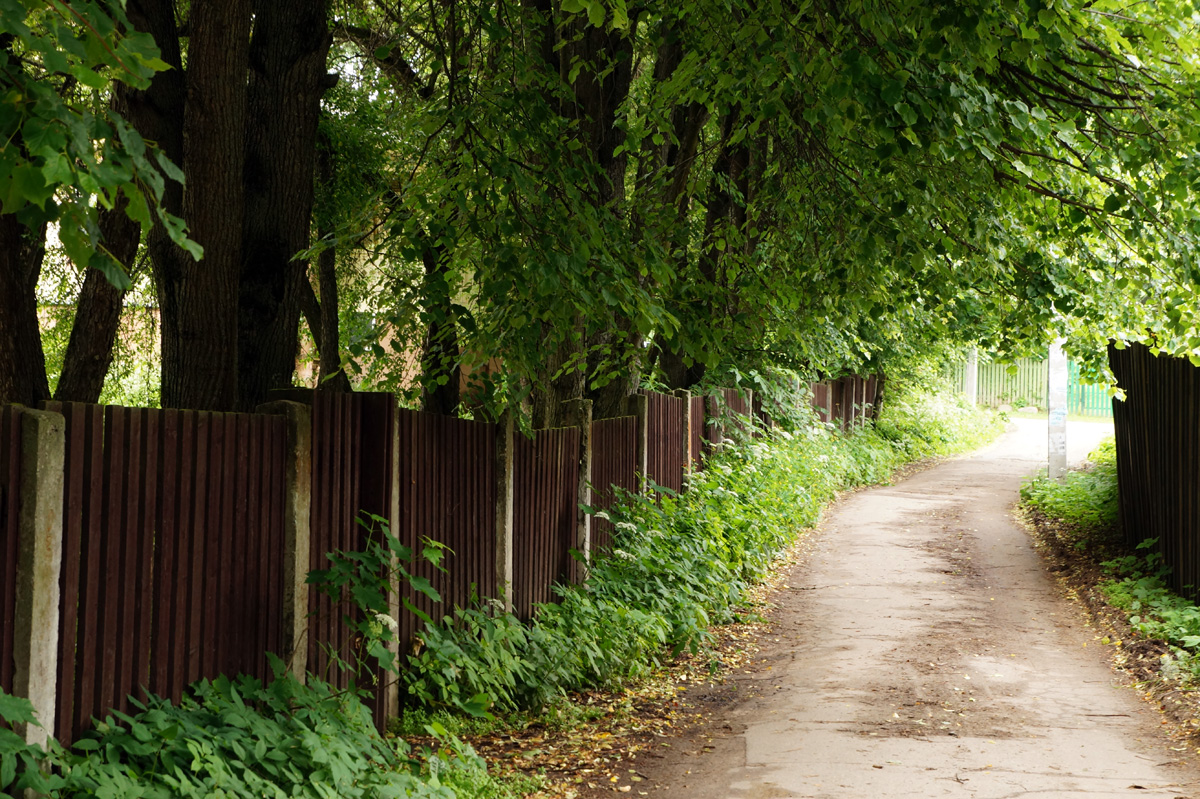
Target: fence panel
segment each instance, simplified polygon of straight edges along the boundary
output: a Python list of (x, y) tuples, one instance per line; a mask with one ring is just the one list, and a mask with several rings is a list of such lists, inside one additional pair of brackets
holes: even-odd
[(18, 523), (21, 453), (20, 436), (21, 407), (4, 405), (0, 410), (0, 688), (10, 694), (14, 689), (14, 643), (16, 603), (16, 572), (18, 553)]
[(679, 493), (683, 487), (683, 475), (686, 468), (685, 442), (686, 430), (684, 415), (689, 409), (682, 398), (646, 390), (648, 439), (647, 466), (649, 479), (658, 485)]
[(1047, 408), (1048, 361), (1023, 358), (1015, 361), (1016, 371), (1010, 374), (1010, 364), (998, 363), (979, 363), (977, 383), (979, 403), (993, 406), (1009, 404), (1015, 407), (1033, 406)]
[[(426, 539), (447, 545), (442, 571), (423, 561), (413, 562), (413, 573), (428, 578), (443, 600), (436, 604), (423, 595), (404, 588), (404, 596), (436, 620), (456, 606), (466, 607), (477, 597), (494, 597), (499, 593), (495, 568), (495, 457), (496, 425), (407, 410), (400, 410), (398, 417), (400, 447), (399, 470), (400, 503), (396, 535), (419, 556)], [(423, 624), (413, 613), (403, 613), (399, 619), (401, 647), (407, 647)]]
[(1175, 591), (1193, 593), (1200, 582), (1200, 547), (1195, 532), (1200, 522), (1200, 446), (1200, 372), (1185, 359), (1154, 356), (1144, 345), (1132, 345), (1123, 350), (1109, 349), (1110, 364), (1119, 386), (1125, 391), (1126, 401), (1113, 401), (1121, 516), (1127, 542), (1132, 546), (1147, 538), (1157, 538), (1157, 547), (1171, 571), (1168, 579)]
[[(636, 491), (637, 447), (637, 417), (619, 417), (594, 421), (592, 425), (593, 459), (592, 463), (593, 507), (599, 510), (604, 510), (610, 507), (615, 495), (614, 486), (631, 492)], [(593, 552), (612, 547), (612, 524), (604, 519), (593, 517), (591, 523), (591, 546)], [(693, 407), (697, 399), (703, 403), (703, 397), (693, 397)], [(698, 435), (694, 430), (693, 439)]]
[[(312, 409), (312, 488), (310, 569), (328, 569), (328, 552), (360, 550), (372, 531), (358, 523), (365, 513), (389, 519), (392, 512), (393, 449), (396, 431), (396, 408), (394, 396), (387, 393), (350, 393), (314, 391)], [(310, 595), (309, 643), (309, 669), (336, 686), (346, 687), (350, 676), (332, 671), (332, 660), (324, 648), (332, 646), (343, 660), (353, 658), (355, 644), (342, 617), (356, 613), (348, 596), (337, 602), (315, 590)], [(384, 690), (376, 690), (372, 707), (378, 725), (385, 722)]]
[(816, 412), (821, 422), (829, 422), (832, 418), (831, 387), (827, 381), (810, 383), (812, 398), (812, 405)]
[(690, 417), (690, 438), (689, 449), (691, 464), (694, 468), (698, 468), (702, 460), (704, 453), (705, 430), (707, 422), (705, 414), (706, 404), (706, 398), (702, 395), (693, 394), (690, 399), (689, 413)]
[(532, 440), (520, 435), (514, 436), (513, 609), (522, 618), (531, 618), (536, 604), (554, 600), (552, 585), (568, 578), (572, 570), (570, 551), (575, 543), (575, 535), (579, 458), (579, 428), (540, 430)]
[(267, 676), (266, 651), (278, 651), (283, 596), (281, 575), (270, 578), (271, 559), (262, 554), (281, 549), (285, 431), (282, 420), (271, 417), (49, 403), (47, 408), (63, 414), (66, 428), (57, 727), (59, 739), (69, 743), (96, 718), (112, 709), (127, 710), (127, 696), (145, 689), (178, 701), (186, 685), (200, 678), (239, 673)]
[(870, 375), (865, 380), (865, 404), (866, 402), (865, 414), (867, 418), (874, 419), (878, 419), (880, 382), (878, 375)]
[(1113, 402), (1107, 386), (1097, 385), (1087, 385), (1082, 383), (1079, 364), (1074, 361), (1069, 361), (1068, 406), (1070, 413), (1087, 416), (1105, 418), (1111, 418), (1113, 414)]
[(749, 416), (751, 413), (751, 404), (747, 397), (741, 393), (738, 389), (732, 388), (724, 388), (720, 390), (724, 404), (730, 413), (739, 416)]

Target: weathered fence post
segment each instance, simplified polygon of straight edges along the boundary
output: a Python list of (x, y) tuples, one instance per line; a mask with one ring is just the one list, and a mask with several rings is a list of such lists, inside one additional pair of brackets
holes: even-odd
[(504, 411), (497, 424), (495, 454), (496, 501), (495, 542), (495, 569), (498, 593), (502, 599), (505, 612), (511, 613), (513, 608), (512, 593), (513, 580), (514, 474), (514, 420), (512, 411)]
[(308, 652), (309, 586), (306, 579), (310, 568), (311, 538), (312, 462), (312, 407), (298, 402), (279, 400), (257, 406), (256, 413), (284, 416), (287, 436), (285, 478), (283, 576), (285, 593), (283, 607), (283, 647), (289, 672), (301, 683), (305, 680)]
[(644, 494), (648, 489), (649, 470), (648, 455), (648, 397), (641, 394), (636, 394), (625, 397), (625, 415), (637, 417), (637, 451), (636, 458), (638, 479), (637, 484), (637, 491)]
[(583, 582), (586, 578), (587, 569), (590, 564), (591, 540), (591, 515), (582, 509), (592, 505), (592, 492), (591, 488), (593, 451), (591, 432), (593, 405), (591, 400), (580, 399), (564, 402), (563, 414), (566, 425), (576, 427), (580, 429), (579, 450), (579, 478), (577, 487), (575, 549), (581, 553), (584, 559), (582, 563), (576, 563), (572, 568), (572, 579), (576, 582)]
[(63, 535), (63, 503), (65, 456), (65, 419), (58, 413), (25, 409), (21, 414), (21, 463), (18, 527), (18, 558), (16, 576), (16, 614), (14, 622), (14, 693), (30, 701), (41, 725), (17, 725), (15, 732), (28, 743), (44, 746), (55, 733), (60, 599), (60, 577)]
[(682, 400), (683, 404), (682, 418), (683, 424), (683, 461), (684, 465), (683, 474), (683, 488), (687, 489), (687, 481), (693, 470), (693, 466), (691, 446), (692, 440), (691, 399), (691, 392), (683, 389), (674, 390), (674, 395)]

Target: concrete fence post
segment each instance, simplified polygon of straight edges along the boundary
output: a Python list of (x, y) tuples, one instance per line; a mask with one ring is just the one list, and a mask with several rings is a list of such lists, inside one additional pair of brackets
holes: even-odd
[(648, 464), (648, 397), (641, 394), (636, 394), (625, 397), (625, 415), (636, 417), (637, 439), (636, 447), (637, 481), (637, 492), (646, 494), (649, 485)]
[(514, 474), (514, 419), (512, 411), (504, 411), (497, 423), (495, 454), (496, 505), (495, 510), (495, 568), (498, 591), (506, 613), (511, 613), (513, 608), (512, 593), (513, 582)]
[(572, 570), (572, 578), (574, 582), (585, 582), (590, 561), (591, 545), (591, 515), (582, 508), (592, 506), (592, 485), (593, 447), (591, 430), (593, 411), (593, 401), (585, 399), (565, 401), (563, 411), (566, 425), (577, 427), (580, 431), (580, 437), (578, 457), (579, 461), (579, 477), (577, 491), (575, 538), (575, 549), (579, 551), (584, 559), (582, 563), (576, 563)]
[(309, 586), (306, 580), (311, 564), (312, 410), (309, 405), (293, 401), (278, 400), (257, 406), (256, 413), (284, 416), (286, 428), (286, 446), (283, 572), (285, 594), (283, 608), (283, 648), (287, 656), (288, 671), (300, 682), (304, 682), (307, 668), (308, 643)]
[(1067, 426), (1069, 387), (1069, 361), (1063, 350), (1063, 341), (1059, 339), (1051, 343), (1048, 354), (1048, 387), (1047, 391), (1048, 405), (1048, 478), (1059, 479), (1067, 471)]
[(683, 439), (682, 443), (683, 459), (683, 484), (686, 491), (687, 481), (692, 472), (692, 447), (691, 391), (680, 389), (674, 391), (674, 396), (682, 400), (683, 404), (682, 419), (682, 431)]
[(973, 347), (968, 351), (967, 360), (964, 369), (964, 393), (968, 402), (974, 405), (978, 403), (978, 347)]
[[(401, 523), (400, 512), (401, 497), (400, 474), (400, 425), (398, 416), (396, 398), (392, 395), (392, 420), (390, 472), (389, 481), (390, 485), (388, 514), (389, 526), (391, 534), (398, 537)], [(401, 713), (400, 681), (389, 674), (385, 679), (383, 700), (387, 715), (399, 717)], [(400, 620), (402, 612), (402, 603), (399, 587), (393, 582), (390, 587), (388, 598), (389, 614), (392, 619)], [(393, 636), (393, 640), (387, 645), (397, 664), (404, 662), (401, 656), (401, 643), (398, 636)], [(400, 564), (398, 556), (393, 552), (391, 556), (391, 567), (395, 575)]]
[(21, 414), (21, 448), (16, 585), (16, 614), (14, 626), (14, 693), (30, 701), (41, 725), (18, 725), (14, 731), (28, 743), (44, 747), (55, 732), (60, 611), (60, 574), (62, 557), (65, 450), (65, 419), (58, 413), (25, 409)]
[(748, 428), (745, 432), (752, 437), (757, 435), (758, 420), (754, 413), (754, 393), (752, 389), (745, 389), (744, 391), (746, 406), (748, 410), (746, 415), (749, 421), (747, 422)]

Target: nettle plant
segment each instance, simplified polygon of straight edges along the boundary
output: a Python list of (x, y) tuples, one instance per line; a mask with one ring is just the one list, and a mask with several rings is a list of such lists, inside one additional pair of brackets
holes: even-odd
[[(394, 596), (403, 609), (417, 616), (430, 629), (436, 630), (438, 626), (430, 615), (417, 606), (398, 589), (404, 585), (436, 602), (441, 602), (441, 597), (428, 578), (411, 572), (414, 552), (393, 534), (387, 519), (377, 515), (364, 513), (358, 521), (366, 532), (365, 544), (358, 551), (338, 551), (328, 554), (329, 569), (310, 571), (306, 581), (335, 601), (335, 606), (344, 608), (342, 618), (357, 644), (348, 661), (335, 646), (325, 645), (331, 666), (351, 673), (357, 683), (372, 683), (380, 671), (388, 672), (405, 683), (411, 670), (398, 656), (398, 621), (391, 615)], [(442, 647), (444, 657), (453, 664), (446, 669), (436, 692), (418, 689), (413, 691), (420, 698), (431, 703), (437, 700), (458, 710), (476, 716), (485, 716), (493, 700), (484, 692), (464, 693), (459, 671), (470, 672), (475, 662), (444, 647), (437, 637), (426, 634), (422, 640), (421, 649)], [(422, 547), (421, 558), (443, 571), (442, 560), (449, 551), (443, 544), (426, 539)]]
[(243, 796), (322, 799), (333, 797), (420, 797), (424, 799), (454, 799), (453, 781), (478, 778), (486, 769), (473, 751), (450, 738), (440, 742), (439, 752), (414, 753), (403, 740), (381, 738), (369, 712), (356, 693), (339, 690), (311, 676), (303, 684), (288, 673), (279, 658), (272, 658), (275, 676), (267, 685), (249, 676), (200, 681), (192, 686), (178, 705), (152, 695), (143, 703), (134, 701), (132, 713), (112, 712), (67, 749), (51, 739), (46, 749), (27, 745), (6, 725), (36, 723), (28, 700), (0, 694), (0, 795), (19, 795), (27, 789), (46, 799), (104, 799), (193, 797), (197, 799)]

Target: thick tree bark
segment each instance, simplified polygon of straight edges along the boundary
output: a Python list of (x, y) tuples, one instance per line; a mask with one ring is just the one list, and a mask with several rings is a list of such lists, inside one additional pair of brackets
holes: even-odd
[(268, 390), (290, 386), (297, 356), (301, 282), (305, 279), (306, 264), (293, 258), (309, 246), (317, 136), (321, 97), (331, 84), (326, 74), (326, 59), (331, 39), (327, 26), (328, 0), (254, 0), (254, 37), (250, 45), (248, 94), (249, 122), (246, 136), (244, 237), (242, 243), (238, 308), (238, 406), (248, 411), (265, 400)]
[(10, 214), (0, 215), (0, 404), (13, 403), (32, 405), (50, 398), (46, 367), (37, 314), (36, 288), (44, 256), (45, 224), (32, 231)]
[(186, 193), (171, 183), (163, 205), (189, 222), (191, 237), (206, 249), (201, 263), (174, 245), (158, 225), (148, 238), (160, 305), (162, 328), (162, 406), (232, 411), (237, 398), (237, 292), (241, 258), (243, 211), (243, 167), (245, 155), (246, 84), (251, 16), (251, 0), (198, 0), (191, 5), (186, 80), (181, 65), (179, 38), (172, 4), (164, 0), (134, 0), (129, 7), (134, 25), (153, 34), (165, 61), (175, 68), (156, 75), (149, 90), (131, 101), (130, 117), (144, 137), (153, 138), (188, 175)]

